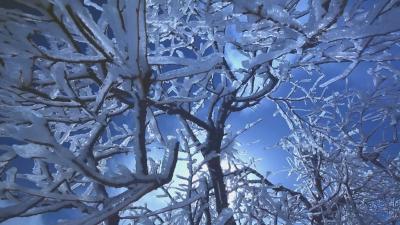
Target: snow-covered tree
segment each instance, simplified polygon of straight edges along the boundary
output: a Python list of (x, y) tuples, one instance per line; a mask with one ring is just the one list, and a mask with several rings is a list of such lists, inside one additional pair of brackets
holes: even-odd
[[(0, 221), (72, 209), (80, 215), (75, 220), (59, 221), (65, 224), (294, 224), (394, 224), (400, 220), (400, 155), (398, 149), (398, 123), (400, 112), (399, 52), (400, 24), (396, 22), (400, 14), (400, 3), (395, 0), (368, 1), (316, 0), (215, 1), (211, 0), (44, 0), (0, 2), (0, 136), (3, 143), (0, 147), (1, 198), (6, 206), (0, 207)], [(257, 124), (257, 118), (238, 131), (230, 129), (230, 121), (240, 118), (240, 111), (248, 111), (265, 102), (276, 105), (277, 112), (268, 116), (279, 116), (286, 121), (290, 134), (280, 141), (281, 148), (288, 151), (291, 171), (298, 178), (292, 187), (275, 184), (254, 167), (253, 161), (242, 159), (235, 143), (236, 137)], [(167, 203), (155, 210), (142, 203), (145, 196)], [(274, 127), (264, 127), (265, 135), (274, 131)]]
[[(100, 6), (88, 1), (83, 4), (78, 1), (15, 1), (2, 3), (1, 20), (2, 65), (1, 70), (1, 134), (16, 141), (12, 146), (5, 146), (5, 152), (2, 156), (2, 197), (16, 203), (1, 209), (1, 221), (16, 216), (26, 216), (55, 211), (64, 208), (75, 208), (87, 214), (71, 224), (96, 224), (102, 221), (112, 224), (118, 224), (118, 212), (146, 194), (170, 181), (177, 161), (179, 145), (175, 139), (158, 135), (156, 115), (148, 101), (152, 94), (152, 73), (147, 58), (147, 45), (144, 1), (109, 2)], [(150, 164), (147, 154), (151, 146), (158, 146), (164, 156), (161, 161)], [(18, 169), (24, 161), (14, 165), (11, 160), (17, 156), (28, 160), (33, 170), (24, 172)], [(126, 189), (121, 193), (110, 197), (109, 187)], [(124, 154), (131, 155), (134, 159), (123, 164), (118, 162)], [(94, 7), (91, 13), (87, 7)]]

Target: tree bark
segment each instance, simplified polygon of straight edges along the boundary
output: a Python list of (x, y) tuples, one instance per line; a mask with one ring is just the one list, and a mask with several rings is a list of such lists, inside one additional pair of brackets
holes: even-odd
[[(207, 136), (207, 143), (206, 147), (202, 151), (202, 155), (206, 158), (211, 156), (208, 154), (217, 153), (217, 155), (212, 155), (207, 164), (209, 172), (212, 182), (215, 195), (216, 209), (219, 215), (225, 207), (226, 209), (229, 205), (228, 202), (226, 186), (224, 182), (224, 174), (221, 165), (220, 154), (221, 144), (223, 136), (223, 130), (217, 130), (214, 132), (210, 132)], [(236, 225), (236, 224), (232, 216), (226, 223), (226, 225)]]
[(223, 180), (223, 173), (222, 169), (220, 165), (220, 157), (218, 156), (208, 161), (207, 165), (209, 170), (210, 175), (212, 179), (213, 186), (215, 194), (217, 212), (220, 213), (224, 208), (228, 207), (227, 196), (226, 188), (225, 184)]
[(118, 225), (119, 223), (119, 221), (120, 219), (118, 214), (113, 214), (112, 216), (107, 219), (107, 225)]
[[(226, 186), (223, 179), (224, 175), (221, 166), (220, 158), (221, 157), (217, 156), (210, 160), (209, 160), (207, 164), (212, 181), (214, 189), (216, 204), (216, 208), (219, 215), (221, 213), (223, 209), (228, 207), (228, 203)], [(236, 225), (235, 221), (234, 220), (232, 216), (226, 223), (226, 225)]]

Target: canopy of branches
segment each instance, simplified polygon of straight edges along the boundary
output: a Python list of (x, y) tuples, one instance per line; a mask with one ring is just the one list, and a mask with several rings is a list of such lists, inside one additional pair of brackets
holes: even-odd
[[(9, 223), (39, 220), (44, 224), (77, 224), (94, 225), (141, 224), (145, 225), (178, 224), (202, 225), (221, 224), (398, 224), (400, 220), (400, 155), (399, 146), (400, 94), (400, 1), (396, 0), (220, 0), (0, 0), (0, 222)], [(253, 154), (262, 155), (261, 164), (272, 155), (262, 145), (239, 147), (238, 137), (255, 126), (266, 140), (280, 129), (288, 130), (274, 146), (288, 155), (285, 176), (294, 177), (287, 186), (273, 181), (265, 172), (257, 168)], [(243, 121), (243, 112), (283, 121), (286, 127), (275, 127), (256, 119)], [(259, 111), (267, 103), (275, 112)]]

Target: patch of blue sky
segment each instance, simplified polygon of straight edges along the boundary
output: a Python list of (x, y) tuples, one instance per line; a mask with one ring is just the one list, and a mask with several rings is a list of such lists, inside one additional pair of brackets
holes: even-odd
[[(260, 172), (268, 176), (271, 181), (292, 187), (295, 181), (295, 175), (287, 175), (287, 172), (290, 168), (287, 159), (290, 155), (285, 151), (278, 147), (278, 143), (281, 137), (287, 135), (289, 131), (283, 119), (279, 117), (274, 117), (275, 106), (268, 100), (264, 98), (258, 106), (246, 109), (233, 116), (234, 118), (228, 119), (228, 123), (232, 125), (232, 130), (240, 130), (248, 123), (254, 122), (258, 118), (263, 119), (260, 123), (250, 129), (238, 137), (237, 141), (242, 144), (238, 147), (247, 152), (249, 157), (256, 159), (255, 165)], [(238, 71), (244, 68), (243, 62), (249, 60), (249, 57), (239, 50), (234, 44), (229, 41), (233, 42), (240, 39), (241, 35), (237, 30), (235, 23), (227, 26), (225, 33), (228, 41), (225, 46), (224, 52), (224, 56), (230, 68), (234, 71)], [(295, 60), (296, 55), (291, 55), (286, 58), (290, 62)], [(244, 15), (240, 20), (247, 21)], [(274, 62), (275, 66), (279, 65)], [(240, 79), (240, 74), (238, 74)]]

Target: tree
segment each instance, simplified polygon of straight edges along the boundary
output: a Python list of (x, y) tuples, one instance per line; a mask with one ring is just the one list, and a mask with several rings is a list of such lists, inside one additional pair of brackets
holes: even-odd
[[(0, 3), (0, 72), (0, 134), (8, 143), (1, 146), (1, 198), (13, 203), (0, 209), (0, 221), (74, 208), (82, 214), (78, 220), (65, 222), (72, 224), (119, 224), (132, 222), (142, 224), (290, 224), (301, 223), (324, 224), (363, 224), (396, 223), (399, 219), (399, 198), (400, 156), (398, 151), (399, 87), (398, 56), (399, 24), (392, 22), (398, 18), (400, 6), (397, 1), (288, 0), (284, 1), (139, 0), (77, 1), (45, 0), (23, 1), (17, 0)], [(235, 143), (237, 136), (256, 125), (257, 121), (236, 132), (230, 131), (229, 124), (232, 118), (240, 118), (239, 112), (251, 109), (267, 101), (275, 105), (278, 113), (287, 123), (291, 134), (281, 139), (280, 146), (291, 154), (290, 162), (298, 180), (295, 188), (272, 183), (268, 177), (255, 169), (252, 161), (242, 160), (236, 151)], [(154, 211), (137, 203), (144, 196), (154, 195), (160, 189), (168, 201), (167, 206)], [(167, 120), (180, 124), (166, 131), (163, 127)], [(184, 164), (188, 172), (176, 171), (177, 164)], [(125, 158), (133, 158), (129, 163), (123, 162)], [(273, 130), (266, 126), (266, 135)], [(117, 193), (111, 188), (119, 188)]]
[[(57, 2), (37, 1), (17, 3), (18, 9), (4, 9), (2, 15), (4, 32), (2, 38), (5, 51), (2, 60), (2, 100), (4, 107), (1, 111), (2, 117), (2, 135), (11, 137), (20, 142), (6, 152), (6, 162), (17, 156), (34, 160), (33, 173), (23, 176), (13, 167), (6, 170), (6, 179), (2, 184), (3, 193), (20, 203), (2, 209), (1, 220), (16, 216), (25, 216), (56, 210), (67, 207), (77, 208), (89, 214), (76, 223), (96, 224), (107, 219), (109, 224), (117, 224), (119, 211), (144, 195), (170, 181), (177, 159), (179, 145), (175, 140), (156, 139), (150, 136), (146, 130), (147, 122), (155, 122), (146, 99), (148, 98), (151, 72), (146, 56), (145, 15), (145, 1), (128, 1), (119, 6), (109, 3), (113, 8), (96, 21), (92, 17), (87, 8), (78, 2)], [(165, 157), (161, 164), (148, 169), (147, 147), (149, 143), (158, 144), (165, 149)], [(117, 155), (134, 151), (134, 173), (121, 165), (117, 170), (110, 169), (111, 158)], [(106, 187), (124, 187), (129, 189), (117, 196), (109, 197)], [(24, 185), (14, 179), (20, 179), (33, 182), (35, 187)], [(130, 118), (131, 127), (124, 125), (123, 118)], [(124, 32), (114, 37), (111, 33), (110, 26), (114, 27), (113, 32)], [(127, 20), (129, 16), (135, 20)], [(22, 41), (23, 45), (15, 44)], [(114, 19), (108, 20), (111, 15)]]

